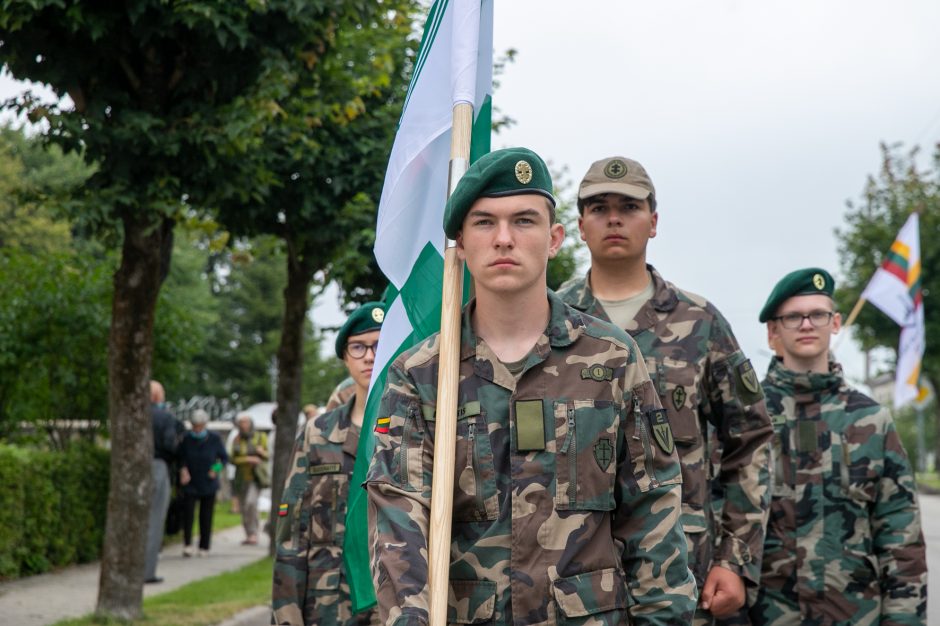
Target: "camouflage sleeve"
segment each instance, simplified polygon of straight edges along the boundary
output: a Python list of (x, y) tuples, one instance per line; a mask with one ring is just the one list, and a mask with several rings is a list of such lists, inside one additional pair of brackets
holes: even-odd
[(623, 546), (622, 562), (629, 584), (631, 624), (661, 626), (691, 623), (697, 597), (694, 579), (688, 566), (687, 545), (680, 522), (681, 506), (681, 471), (668, 420), (640, 359), (634, 376), (627, 376), (623, 416), (623, 440), (617, 452), (618, 465), (616, 507), (612, 528), (615, 539)]
[(275, 560), (273, 568), (272, 609), (272, 624), (304, 626), (304, 605), (306, 593), (308, 571), (307, 567), (309, 543), (302, 541), (295, 523), (300, 512), (300, 503), (308, 485), (306, 445), (305, 439), (306, 429), (304, 429), (296, 440), (292, 454), (291, 470), (285, 482), (281, 504), (277, 510), (277, 531), (275, 537)]
[(886, 410), (882, 409), (885, 424), (883, 456), (883, 473), (877, 486), (876, 501), (871, 515), (872, 525), (873, 548), (881, 575), (882, 605), (881, 625), (922, 625), (926, 620), (927, 580), (926, 554), (917, 501), (915, 480), (905, 451), (892, 421)]
[(735, 572), (751, 585), (759, 585), (764, 540), (770, 503), (771, 455), (773, 427), (768, 417), (759, 380), (750, 362), (740, 350), (728, 324), (717, 311), (710, 341), (708, 383), (708, 399), (702, 411), (715, 429), (722, 450), (717, 478), (722, 488), (722, 509), (716, 533), (716, 549), (713, 562)]
[(426, 431), (416, 391), (395, 363), (388, 371), (387, 384), (379, 410), (375, 431), (376, 448), (366, 480), (369, 520), (371, 561), (379, 621), (387, 626), (427, 625), (429, 605), (427, 582), (428, 576), (427, 552), (430, 498), (431, 444), (426, 441)]

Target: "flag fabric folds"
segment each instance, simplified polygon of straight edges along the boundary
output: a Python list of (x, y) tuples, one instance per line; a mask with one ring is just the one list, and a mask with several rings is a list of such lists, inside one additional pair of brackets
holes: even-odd
[(397, 355), (440, 329), (444, 238), (442, 222), (447, 193), (453, 106), (463, 101), (474, 105), (474, 117), (471, 138), (471, 161), (489, 151), (491, 121), (493, 0), (437, 0), (431, 5), (389, 162), (379, 207), (374, 251), (379, 265), (391, 284), (386, 295), (386, 310), (351, 486), (344, 546), (344, 558), (355, 612), (376, 604), (369, 562), (366, 496), (362, 485), (375, 447), (373, 435), (381, 393), (385, 384), (387, 367)]
[(883, 262), (861, 295), (901, 326), (901, 331), (898, 349), (894, 398), (894, 407), (898, 408), (917, 399), (920, 392), (921, 361), (926, 345), (925, 324), (921, 283), (921, 264), (918, 213), (913, 213), (904, 224)]

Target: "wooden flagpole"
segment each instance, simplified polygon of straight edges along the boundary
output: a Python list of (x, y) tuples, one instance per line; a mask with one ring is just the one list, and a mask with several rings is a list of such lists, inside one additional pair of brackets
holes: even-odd
[(845, 322), (843, 323), (842, 328), (845, 329), (852, 325), (857, 317), (860, 311), (864, 305), (867, 301), (864, 297), (860, 297), (853, 308)]
[[(439, 361), (430, 519), (429, 554), (428, 558), (430, 603), (429, 626), (446, 626), (447, 619), (454, 474), (455, 470), (456, 418), (460, 352), (460, 320), (463, 286), (463, 262), (457, 257), (455, 241), (448, 240), (445, 250), (441, 316)], [(473, 107), (468, 103), (459, 103), (454, 106), (448, 193), (450, 197), (459, 179), (468, 169)]]

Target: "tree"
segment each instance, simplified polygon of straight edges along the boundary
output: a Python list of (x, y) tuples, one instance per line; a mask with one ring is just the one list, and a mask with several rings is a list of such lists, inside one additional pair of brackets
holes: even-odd
[[(844, 278), (836, 293), (836, 301), (843, 314), (851, 310), (874, 273), (883, 260), (900, 229), (913, 210), (920, 213), (921, 271), (927, 342), (922, 371), (936, 386), (940, 372), (940, 344), (936, 340), (940, 335), (940, 222), (940, 144), (936, 145), (931, 166), (920, 171), (916, 164), (917, 148), (903, 152), (900, 145), (881, 145), (883, 162), (878, 176), (870, 176), (859, 204), (849, 202), (845, 228), (835, 231), (839, 242), (839, 254)], [(897, 348), (900, 330), (893, 321), (873, 306), (864, 306), (854, 325), (856, 338), (864, 351), (879, 347)]]
[(97, 613), (130, 619), (139, 616), (142, 596), (144, 543), (151, 488), (149, 468), (152, 450), (147, 388), (153, 352), (154, 314), (160, 285), (168, 273), (174, 224), (185, 208), (211, 207), (217, 198), (248, 197), (264, 182), (240, 166), (240, 156), (257, 148), (255, 141), (262, 126), (274, 114), (271, 97), (280, 89), (281, 77), (291, 59), (303, 54), (313, 55), (336, 35), (334, 14), (368, 2), (324, 0), (299, 3), (286, 0), (240, 3), (212, 0), (172, 3), (155, 0), (130, 0), (122, 4), (63, 2), (59, 0), (5, 0), (0, 7), (0, 60), (15, 78), (47, 83), (60, 99), (68, 95), (74, 105), (41, 103), (28, 92), (5, 104), (49, 125), (44, 137), (66, 150), (77, 150), (98, 168), (71, 206), (81, 228), (110, 234), (110, 241), (121, 248), (120, 265), (115, 273), (108, 353), (109, 388), (108, 403), (112, 442), (111, 481)]
[[(259, 190), (257, 198), (236, 198), (220, 205), (221, 222), (237, 236), (275, 235), (285, 243), (287, 278), (283, 293), (284, 310), (277, 356), (278, 375), (276, 397), (278, 408), (271, 501), (279, 502), (295, 434), (302, 391), (305, 329), (314, 275), (327, 284), (335, 274), (353, 275), (341, 265), (352, 246), (372, 245), (367, 231), (374, 227), (376, 209), (393, 136), (404, 98), (407, 70), (416, 43), (412, 40), (414, 6), (411, 0), (390, 0), (361, 6), (350, 5), (337, 12), (334, 38), (314, 56), (296, 59), (288, 89), (277, 102), (278, 117), (264, 130), (263, 149), (257, 152), (257, 164), (245, 163), (249, 167), (267, 171), (270, 184)], [(379, 297), (375, 278), (368, 289), (356, 280), (358, 298)], [(347, 293), (353, 291), (353, 284), (340, 285)], [(351, 257), (362, 267), (361, 255)]]

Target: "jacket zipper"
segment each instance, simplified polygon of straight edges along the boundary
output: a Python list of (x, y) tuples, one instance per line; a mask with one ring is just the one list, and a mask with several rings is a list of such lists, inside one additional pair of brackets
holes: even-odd
[(474, 494), (476, 503), (477, 513), (483, 519), (485, 519), (485, 510), (482, 489), (482, 482), (479, 473), (479, 464), (476, 457), (477, 454), (475, 442), (475, 423), (471, 418), (468, 422), (468, 440), (470, 449), (467, 455), (467, 467), (472, 468), (474, 479)]
[(642, 417), (641, 404), (639, 397), (634, 393), (633, 400), (633, 405), (636, 423), (636, 428), (640, 435), (644, 450), (645, 456), (645, 466), (647, 474), (650, 480), (651, 487), (658, 487), (659, 483), (653, 470), (653, 454), (646, 425)]
[[(569, 506), (576, 502), (577, 478), (577, 445), (571, 446), (571, 442), (575, 435), (575, 414), (573, 406), (569, 405), (567, 408), (567, 429), (566, 437), (559, 452), (568, 456), (568, 463), (569, 479), (568, 490)], [(571, 447), (571, 455), (568, 454), (569, 447)]]

